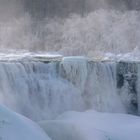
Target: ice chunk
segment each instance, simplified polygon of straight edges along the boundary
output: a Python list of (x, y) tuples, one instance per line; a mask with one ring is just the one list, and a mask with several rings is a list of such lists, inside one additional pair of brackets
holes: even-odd
[(53, 121), (44, 121), (39, 123), (53, 140), (103, 140), (139, 140), (140, 138), (140, 132), (139, 134), (140, 126), (140, 118), (135, 116), (121, 114), (101, 113), (91, 110), (83, 113), (77, 112), (68, 112), (63, 114), (57, 118)]
[(36, 125), (36, 124), (24, 117), (11, 111), (5, 107), (1, 105), (0, 106), (0, 140), (50, 140), (50, 138), (45, 134), (43, 130)]

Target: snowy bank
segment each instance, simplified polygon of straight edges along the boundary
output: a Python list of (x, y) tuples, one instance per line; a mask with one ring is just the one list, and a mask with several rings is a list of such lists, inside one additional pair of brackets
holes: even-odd
[(33, 122), (22, 116), (15, 113), (11, 111), (5, 107), (1, 105), (0, 106), (0, 140), (51, 140), (48, 137), (41, 128), (40, 128)]
[(65, 113), (54, 120), (52, 121), (46, 121), (40, 122), (40, 124), (51, 138), (54, 140), (104, 140), (139, 140), (140, 138), (140, 132), (139, 134), (140, 126), (140, 117), (132, 116), (131, 115), (117, 114), (101, 113), (91, 110), (83, 113), (77, 112), (69, 112)]

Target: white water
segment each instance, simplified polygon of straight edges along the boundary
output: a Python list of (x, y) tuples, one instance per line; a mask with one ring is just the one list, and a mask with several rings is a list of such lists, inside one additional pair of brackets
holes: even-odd
[(138, 96), (137, 94), (138, 102), (138, 110), (139, 108), (138, 112), (140, 116), (140, 63), (138, 66), (138, 75), (137, 73), (138, 79), (137, 87), (138, 89)]
[(2, 98), (0, 98), (1, 102), (2, 103), (6, 105), (20, 113), (34, 120), (48, 119), (52, 118), (65, 111), (65, 110), (76, 109), (82, 109), (83, 104), (80, 93), (79, 92), (72, 84), (58, 76), (57, 71), (57, 63), (44, 64), (40, 62), (24, 62), (10, 63), (6, 62), (8, 63), (1, 63), (0, 66), (0, 76), (1, 86), (0, 84), (1, 93), (0, 93)]
[[(89, 109), (94, 109), (98, 111), (105, 112), (112, 112), (127, 113), (138, 114), (139, 110), (137, 106), (139, 98), (137, 97), (139, 90), (139, 86), (137, 86), (137, 80), (135, 81), (131, 75), (137, 75), (137, 69), (133, 72), (133, 65), (130, 64), (128, 70), (126, 61), (123, 65), (118, 62), (111, 62), (91, 61), (83, 57), (67, 57), (60, 60), (58, 58), (58, 61), (45, 58), (45, 61), (39, 58), (34, 61), (33, 62), (33, 58), (14, 61), (1, 61), (0, 66), (0, 102), (6, 105), (16, 111), (28, 117), (33, 120), (40, 121), (38, 120), (50, 119), (54, 118), (58, 115), (66, 111), (73, 110), (81, 111)], [(123, 79), (118, 79), (118, 76), (122, 74), (124, 81), (120, 81)], [(128, 73), (133, 73), (128, 77)], [(125, 86), (128, 81), (129, 86)], [(135, 78), (139, 79), (139, 75)], [(118, 81), (121, 83), (118, 86)]]

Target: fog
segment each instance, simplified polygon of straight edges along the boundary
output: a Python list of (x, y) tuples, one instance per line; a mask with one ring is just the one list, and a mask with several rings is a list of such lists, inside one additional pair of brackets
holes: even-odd
[(132, 51), (136, 48), (140, 49), (139, 48), (139, 40), (140, 32), (139, 34), (140, 24), (140, 11), (139, 13), (140, 5), (140, 0), (0, 0), (0, 50), (20, 50), (39, 51), (56, 52), (60, 53), (64, 55), (86, 55), (90, 56), (92, 53), (97, 52), (102, 53), (106, 52), (117, 53), (126, 53)]

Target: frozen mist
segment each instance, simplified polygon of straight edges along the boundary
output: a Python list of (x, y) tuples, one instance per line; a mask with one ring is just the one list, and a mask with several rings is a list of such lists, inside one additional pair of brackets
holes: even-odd
[(137, 0), (117, 0), (67, 0), (25, 0), (10, 0), (12, 1), (4, 0), (0, 0), (0, 7), (1, 11), (0, 18), (0, 49), (6, 51), (15, 49), (19, 51), (23, 50), (39, 52), (39, 51), (56, 52), (66, 56), (69, 55), (82, 55), (90, 57), (95, 57), (102, 58), (105, 54), (109, 52), (115, 54), (115, 55), (128, 53), (133, 52), (133, 55), (140, 56), (134, 53), (135, 47), (139, 53), (139, 43), (140, 15), (139, 8), (140, 2)]

